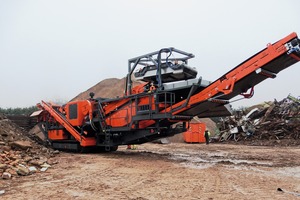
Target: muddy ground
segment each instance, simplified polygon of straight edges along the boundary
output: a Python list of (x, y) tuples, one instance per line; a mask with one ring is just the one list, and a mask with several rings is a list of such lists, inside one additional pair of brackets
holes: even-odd
[[(148, 143), (148, 144), (139, 145), (137, 150), (128, 150), (121, 146), (117, 152), (100, 154), (96, 153), (83, 154), (67, 153), (61, 153), (56, 157), (58, 164), (54, 165), (45, 172), (22, 177), (16, 177), (11, 180), (0, 180), (0, 190), (5, 190), (5, 194), (1, 195), (0, 199), (132, 199), (252, 199), (300, 199), (300, 178), (300, 147), (269, 147), (221, 144), (194, 144), (174, 143), (165, 145)], [(282, 188), (283, 192), (277, 191), (277, 188)]]

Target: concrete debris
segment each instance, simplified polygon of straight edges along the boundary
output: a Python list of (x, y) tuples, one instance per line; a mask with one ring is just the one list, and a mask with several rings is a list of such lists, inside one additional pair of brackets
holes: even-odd
[(10, 173), (6, 172), (5, 172), (2, 174), (2, 178), (5, 179), (11, 179), (11, 175), (12, 176)]
[(18, 175), (24, 176), (29, 175), (29, 171), (30, 172), (28, 168), (27, 168), (23, 165), (20, 164), (17, 168), (16, 172), (17, 172)]
[(37, 172), (37, 168), (33, 166), (32, 166), (28, 168), (30, 173), (33, 173)]
[(55, 150), (54, 152), (53, 150), (53, 154), (59, 154), (59, 150)]
[(46, 167), (44, 167), (40, 169), (41, 172), (45, 172), (48, 168)]
[(29, 164), (33, 165), (37, 167), (41, 167), (45, 162), (45, 160), (41, 159), (35, 159), (30, 161), (29, 160)]
[(0, 195), (4, 194), (5, 192), (5, 190), (0, 190)]
[(10, 168), (5, 171), (9, 173), (13, 176), (11, 177), (18, 176), (16, 169), (17, 168)]
[[(288, 97), (280, 101), (274, 100), (274, 102), (269, 102), (251, 107), (248, 111), (238, 111), (232, 116), (224, 118), (220, 118), (218, 125), (220, 131), (218, 135), (211, 138), (212, 142), (225, 141), (254, 141), (258, 144), (263, 141), (270, 141), (269, 145), (279, 144), (284, 141), (282, 145), (300, 145), (300, 97), (296, 98), (288, 94)], [(264, 142), (263, 146), (269, 144)]]
[(8, 168), (8, 165), (4, 164), (0, 164), (0, 169), (3, 169), (4, 170)]
[(40, 166), (43, 168), (48, 168), (52, 166), (46, 163), (44, 163), (44, 164)]
[(2, 150), (3, 151), (7, 151), (7, 152), (11, 150), (11, 147), (9, 146), (1, 146), (1, 150), (0, 151)]
[(31, 143), (32, 142), (26, 141), (15, 141), (10, 144), (12, 147), (19, 148), (25, 150), (29, 149), (27, 148), (32, 148)]
[(39, 172), (43, 164), (47, 164), (50, 159), (52, 164), (58, 163), (55, 160), (55, 155), (59, 153), (59, 152), (52, 149), (39, 144), (31, 138), (29, 133), (15, 124), (4, 116), (5, 115), (0, 114), (0, 177), (8, 177), (7, 173), (13, 178), (16, 176), (24, 176)]

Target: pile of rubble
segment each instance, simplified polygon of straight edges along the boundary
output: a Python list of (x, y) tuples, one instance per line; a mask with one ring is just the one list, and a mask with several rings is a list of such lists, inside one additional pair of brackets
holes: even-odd
[(280, 101), (269, 102), (251, 107), (248, 111), (237, 111), (234, 116), (223, 118), (219, 121), (218, 126), (220, 131), (217, 136), (212, 138), (212, 141), (238, 141), (248, 143), (255, 145), (284, 145), (288, 146), (293, 145), (300, 145), (300, 97), (296, 98), (288, 94), (288, 97)]
[(9, 179), (14, 177), (28, 175), (33, 173), (37, 173), (45, 171), (52, 165), (56, 163), (54, 156), (60, 152), (47, 148), (45, 146), (38, 144), (34, 141), (27, 137), (26, 132), (8, 119), (3, 115), (0, 114), (0, 178)]

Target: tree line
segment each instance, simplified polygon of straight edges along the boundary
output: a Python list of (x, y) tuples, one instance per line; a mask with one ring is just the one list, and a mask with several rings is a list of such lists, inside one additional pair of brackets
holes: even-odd
[(31, 107), (17, 108), (1, 108), (0, 106), (0, 113), (7, 115), (29, 115), (33, 113), (33, 112), (38, 110), (39, 109), (35, 106), (29, 106)]

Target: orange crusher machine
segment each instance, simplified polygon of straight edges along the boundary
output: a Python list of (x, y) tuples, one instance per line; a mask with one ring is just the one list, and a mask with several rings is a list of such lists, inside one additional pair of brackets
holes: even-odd
[[(300, 42), (296, 33), (293, 33), (273, 44), (268, 44), (267, 47), (240, 64), (213, 82), (198, 78), (196, 69), (188, 66), (188, 60), (194, 57), (194, 55), (174, 48), (165, 48), (158, 51), (133, 58), (128, 61), (128, 71), (124, 96), (110, 99), (104, 98), (95, 98), (92, 92), (89, 99), (69, 102), (62, 106), (53, 105), (43, 101), (37, 105), (41, 109), (32, 115), (38, 118), (39, 124), (49, 143), (56, 149), (74, 150), (80, 151), (87, 148), (95, 148), (106, 151), (116, 151), (119, 145), (138, 144), (149, 142), (161, 138), (172, 136), (186, 131), (190, 120), (195, 116), (202, 118), (207, 117), (226, 116), (231, 115), (230, 99), (239, 95), (243, 98), (249, 98), (253, 96), (254, 86), (268, 78), (275, 78), (277, 73), (294, 64), (300, 60)], [(139, 85), (132, 88), (132, 79), (143, 82)]]

